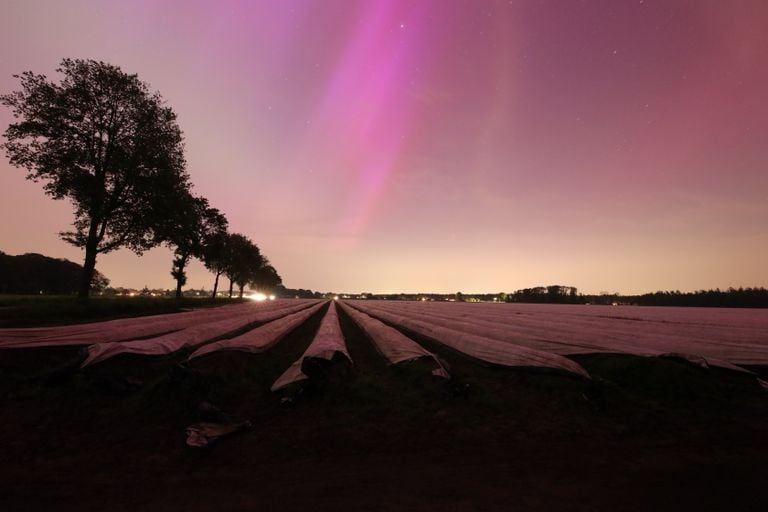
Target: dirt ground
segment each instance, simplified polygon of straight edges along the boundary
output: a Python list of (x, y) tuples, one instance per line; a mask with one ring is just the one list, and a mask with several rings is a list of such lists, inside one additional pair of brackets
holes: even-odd
[[(163, 357), (120, 356), (82, 371), (71, 370), (80, 348), (0, 350), (0, 511), (42, 510), (296, 510), (413, 511), (564, 510), (587, 511), (707, 510), (768, 511), (768, 392), (757, 385), (756, 378), (720, 370), (706, 370), (673, 360), (597, 354), (576, 358), (593, 376), (592, 382), (554, 372), (487, 366), (420, 339), (449, 363), (453, 380), (435, 379), (419, 361), (390, 368), (355, 325), (340, 315), (354, 365), (338, 363), (302, 388), (289, 390), (290, 402), (269, 391), (270, 384), (304, 351), (320, 321), (321, 313), (264, 354), (218, 353), (185, 364), (186, 353)], [(185, 428), (211, 414), (200, 408), (207, 401), (234, 419), (251, 420), (252, 429), (220, 440), (205, 449), (185, 445)]]

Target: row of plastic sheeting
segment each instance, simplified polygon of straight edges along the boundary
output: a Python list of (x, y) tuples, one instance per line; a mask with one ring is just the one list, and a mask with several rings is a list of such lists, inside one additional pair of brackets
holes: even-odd
[(302, 370), (305, 359), (313, 358), (331, 362), (337, 355), (341, 355), (351, 362), (352, 359), (348, 352), (338, 319), (335, 302), (331, 302), (318, 330), (309, 346), (299, 359), (294, 362), (275, 382), (271, 387), (271, 391), (277, 391), (297, 382), (307, 379), (308, 377)]
[[(46, 328), (8, 329), (1, 331), (7, 336), (4, 340), (10, 348), (89, 344), (80, 367), (86, 367), (122, 354), (153, 356), (170, 354), (188, 347), (198, 347), (187, 359), (192, 360), (215, 352), (234, 350), (256, 353), (265, 351), (305, 322), (326, 303), (310, 300), (290, 300), (241, 304), (179, 313)], [(395, 329), (359, 311), (345, 307), (349, 315), (364, 331), (380, 354), (393, 364), (420, 358), (430, 358), (435, 364), (434, 374), (448, 378), (447, 372), (437, 357)], [(301, 368), (307, 358), (331, 361), (338, 354), (351, 361), (340, 326), (335, 302), (331, 302), (318, 330), (306, 351), (275, 383), (271, 389), (277, 390), (307, 378)], [(259, 326), (237, 335), (238, 331), (260, 322)]]
[(85, 345), (136, 339), (176, 331), (204, 321), (210, 321), (239, 315), (255, 308), (263, 308), (263, 303), (245, 303), (183, 312), (128, 318), (81, 324), (33, 328), (8, 328), (0, 329), (0, 348), (26, 348), (50, 346)]
[(446, 378), (450, 378), (442, 363), (435, 355), (396, 329), (391, 327), (361, 311), (342, 303), (342, 309), (355, 321), (371, 340), (378, 350), (391, 364), (395, 364), (421, 358), (427, 358), (433, 360), (436, 365), (433, 374)]
[(268, 349), (289, 333), (304, 323), (322, 307), (323, 303), (317, 303), (308, 308), (283, 316), (237, 336), (207, 344), (199, 348), (189, 356), (189, 360), (220, 351), (235, 350), (254, 353), (259, 353)]
[(505, 343), (561, 355), (596, 353), (623, 353), (647, 356), (674, 356), (708, 365), (744, 371), (738, 364), (768, 364), (768, 311), (701, 308), (661, 308), (622, 306), (618, 307), (567, 305), (501, 304), (481, 304), (434, 302), (376, 301), (369, 304), (377, 313), (384, 312), (414, 321), (433, 323), (461, 332), (475, 334)]
[(217, 320), (204, 319), (192, 326), (156, 337), (146, 339), (93, 344), (87, 348), (87, 356), (82, 367), (122, 354), (159, 355), (169, 354), (183, 348), (196, 346), (218, 337), (223, 337), (258, 322), (269, 322), (312, 306), (319, 305), (317, 301), (286, 301), (270, 302), (268, 306), (251, 308), (239, 310), (236, 315)]
[(354, 308), (386, 322), (409, 330), (428, 339), (480, 360), (506, 366), (541, 367), (561, 370), (589, 378), (588, 372), (579, 364), (563, 356), (519, 345), (504, 342), (479, 334), (475, 334), (446, 327), (444, 323), (428, 320), (393, 312), (376, 302), (368, 301), (356, 301), (349, 304)]
[(743, 364), (764, 364), (768, 359), (768, 311), (701, 308), (662, 308), (626, 306), (616, 307), (552, 305), (508, 304), (403, 303), (401, 307), (433, 317), (460, 321), (482, 328), (503, 328), (508, 335), (515, 335), (515, 343), (531, 343), (540, 348), (563, 354), (602, 352), (622, 352), (640, 355), (659, 355), (667, 353), (689, 353), (712, 360), (725, 359)]

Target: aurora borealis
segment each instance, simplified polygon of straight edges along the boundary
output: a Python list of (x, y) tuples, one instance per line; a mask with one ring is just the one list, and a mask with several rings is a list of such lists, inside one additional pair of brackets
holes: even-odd
[[(632, 293), (656, 290), (768, 285), (765, 259), (768, 248), (768, 40), (768, 3), (760, 1), (490, 1), (480, 0), (128, 2), (3, 1), (0, 19), (0, 92), (17, 89), (13, 74), (31, 70), (51, 76), (62, 57), (100, 59), (139, 75), (173, 107), (185, 132), (188, 168), (197, 191), (228, 216), (230, 229), (250, 236), (279, 270), (286, 286), (351, 292), (426, 291), (506, 291), (542, 284), (568, 284), (587, 292), (612, 291)], [(50, 198), (0, 157), (0, 250), (13, 254), (33, 251), (82, 263), (81, 252), (56, 238), (71, 222), (70, 205)], [(101, 257), (96, 267), (118, 286), (172, 287), (170, 251), (160, 247), (140, 258), (125, 250)], [(212, 278), (198, 262), (190, 270), (190, 287), (212, 287)], [(0, 129), (5, 130), (11, 114), (0, 108)]]

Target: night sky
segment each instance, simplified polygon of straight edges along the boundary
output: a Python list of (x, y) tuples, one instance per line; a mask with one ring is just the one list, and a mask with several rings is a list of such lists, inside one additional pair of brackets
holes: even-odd
[[(161, 93), (177, 114), (186, 138), (188, 169), (196, 190), (227, 215), (231, 230), (251, 237), (274, 264), (287, 286), (350, 292), (498, 292), (545, 284), (572, 285), (585, 292), (636, 292), (768, 284), (768, 1), (642, 0), (626, 1), (326, 0), (126, 2), (4, 0), (0, 9), (0, 92), (19, 88), (12, 74), (30, 70), (52, 76), (62, 57), (103, 59), (135, 74)], [(82, 252), (56, 238), (72, 221), (70, 204), (49, 198), (2, 156), (0, 163), (0, 250), (12, 254), (38, 252), (82, 263)], [(172, 288), (170, 251), (160, 247), (139, 258), (126, 250), (100, 257), (96, 267), (118, 286)], [(190, 269), (189, 287), (212, 287), (213, 277), (197, 262)], [(0, 130), (4, 131), (12, 116), (0, 107)]]

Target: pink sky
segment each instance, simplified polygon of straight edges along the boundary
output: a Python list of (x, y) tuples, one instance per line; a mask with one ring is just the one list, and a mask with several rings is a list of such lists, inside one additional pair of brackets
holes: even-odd
[[(436, 0), (383, 1), (324, 0), (127, 2), (10, 0), (3, 3), (0, 19), (0, 92), (19, 88), (12, 75), (28, 69), (50, 75), (63, 57), (100, 59), (137, 74), (173, 106), (186, 137), (188, 167), (197, 191), (227, 215), (232, 230), (250, 236), (275, 265), (287, 286), (350, 292), (425, 291), (508, 291), (540, 284), (568, 284), (587, 292), (623, 292), (739, 286), (768, 286), (768, 35), (768, 1), (640, 0), (623, 2)], [(0, 160), (0, 250), (11, 254), (38, 252), (82, 263), (82, 252), (56, 238), (72, 221), (70, 204), (50, 199), (2, 156)], [(170, 250), (158, 248), (140, 258), (125, 250), (99, 257), (97, 267), (117, 286), (172, 287)], [(213, 278), (195, 262), (187, 286), (211, 288)], [(12, 117), (0, 107), (0, 131)]]

